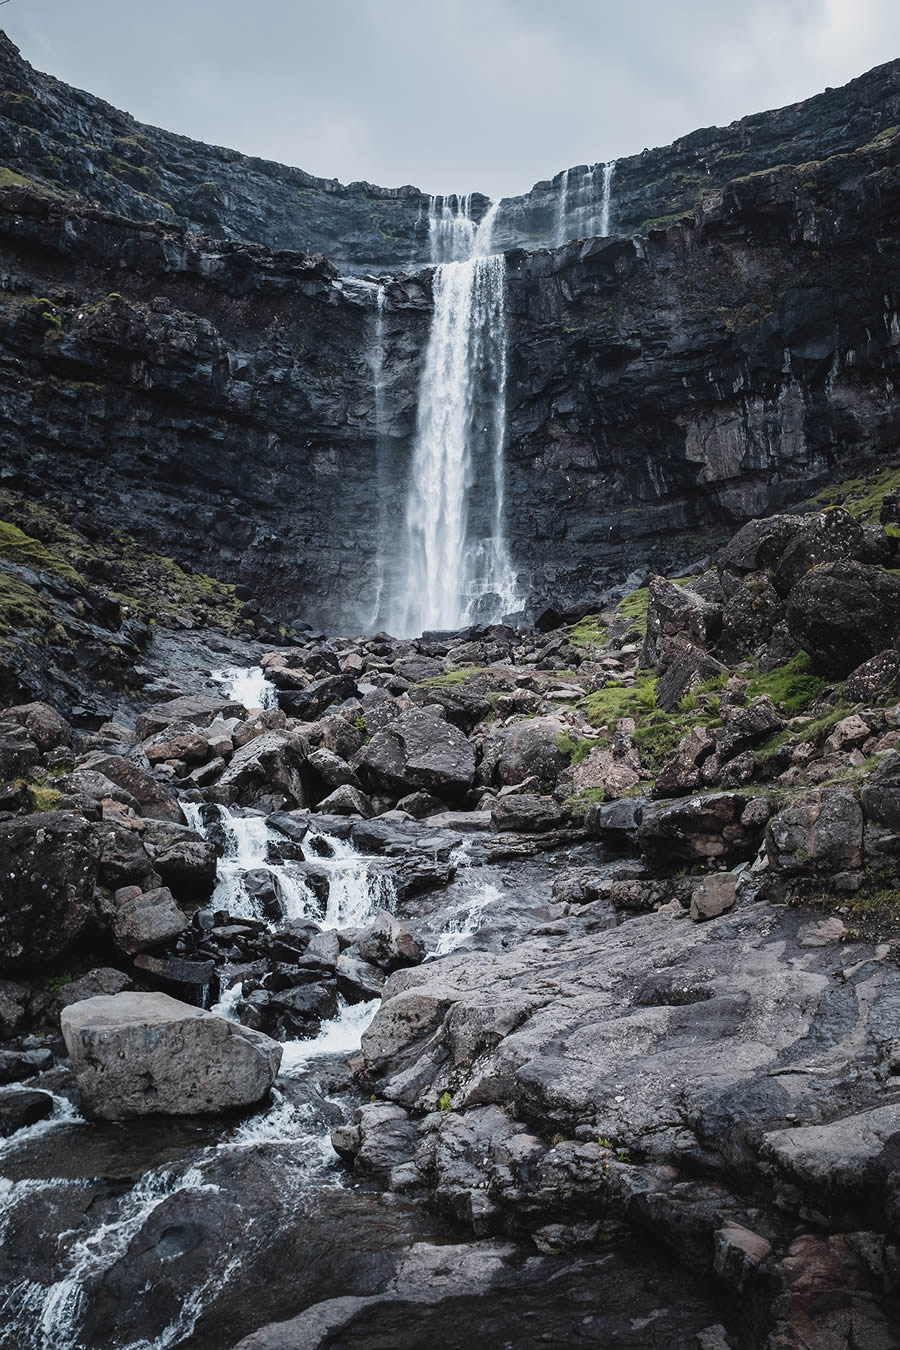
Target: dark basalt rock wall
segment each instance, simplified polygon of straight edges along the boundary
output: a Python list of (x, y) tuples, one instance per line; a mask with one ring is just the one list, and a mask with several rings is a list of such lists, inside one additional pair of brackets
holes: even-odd
[[(93, 174), (97, 193), (129, 217), (15, 179), (0, 194), (0, 441), (5, 479), (28, 492), (71, 502), (139, 536), (152, 549), (251, 587), (286, 620), (300, 615), (329, 627), (363, 627), (372, 614), (379, 519), (386, 520), (396, 551), (414, 430), (419, 369), (430, 320), (430, 272), (386, 279), (382, 425), (376, 438), (373, 366), (376, 291), (372, 284), (341, 275), (324, 256), (275, 249), (274, 221), (299, 223), (279, 193), (305, 176), (154, 131), (146, 152), (151, 170), (194, 187), (217, 155), (243, 190), (241, 211), (215, 218), (210, 229), (257, 233), (256, 244), (199, 235), (196, 215), (168, 221), (127, 218), (156, 209), (135, 187), (117, 198), (119, 177)], [(896, 384), (900, 329), (900, 130), (872, 131), (894, 108), (897, 62), (816, 100), (715, 133), (720, 147), (737, 137), (761, 158), (773, 151), (772, 137), (792, 137), (798, 157), (819, 146), (819, 160), (742, 176), (703, 199), (677, 223), (636, 240), (573, 242), (560, 249), (507, 253), (509, 346), (507, 503), (510, 545), (533, 604), (592, 602), (636, 572), (678, 570), (750, 516), (800, 500), (831, 474), (900, 444)], [(29, 70), (4, 39), (0, 51), (21, 158), (10, 162), (37, 174), (39, 146), (65, 138), (56, 185), (71, 188), (85, 163), (77, 141), (144, 130), (107, 105)], [(359, 208), (362, 190), (318, 184), (308, 227), (328, 245), (346, 246), (344, 207)], [(706, 143), (704, 131), (677, 144), (681, 156)], [(373, 235), (362, 230), (358, 249), (369, 251)], [(856, 136), (863, 147), (830, 154)]]
[[(252, 241), (302, 252), (322, 251), (344, 271), (393, 270), (428, 261), (428, 197), (412, 185), (390, 188), (318, 178), (296, 168), (199, 142), (139, 122), (100, 99), (34, 70), (0, 31), (0, 165), (63, 193), (76, 193), (105, 209), (134, 219), (175, 221), (211, 237)], [(876, 68), (848, 84), (779, 110), (756, 114), (721, 128), (700, 129), (668, 145), (620, 160), (616, 166), (611, 229), (627, 235), (672, 221), (695, 208), (705, 191), (778, 164), (801, 164), (852, 151), (900, 123), (900, 63), (900, 59)], [(556, 240), (561, 174), (505, 201), (496, 221), (495, 242), (499, 248), (551, 246)], [(578, 190), (587, 165), (568, 170), (573, 210), (568, 232), (574, 237), (591, 233), (598, 214), (602, 175), (596, 172), (590, 195), (596, 208), (579, 211)], [(477, 219), (484, 213), (489, 199), (475, 192), (471, 209)]]
[(729, 185), (679, 225), (651, 233), (648, 240), (573, 243), (553, 253), (511, 254), (509, 280), (512, 337), (507, 494), (514, 554), (543, 596), (572, 601), (592, 597), (632, 569), (670, 570), (708, 553), (716, 533), (805, 496), (836, 469), (850, 473), (858, 461), (900, 445), (897, 381), (900, 364), (900, 132), (866, 150), (834, 158), (819, 167), (781, 168)]
[[(900, 134), (818, 168), (779, 169), (730, 185), (684, 223), (640, 241), (614, 241), (508, 255), (510, 369), (507, 489), (510, 544), (535, 601), (590, 601), (638, 570), (671, 570), (708, 552), (714, 539), (752, 515), (801, 499), (830, 475), (900, 443), (896, 388), (900, 330)], [(0, 435), (5, 475), (30, 492), (75, 502), (137, 533), (153, 549), (250, 585), (286, 619), (301, 613), (325, 625), (360, 627), (372, 609), (380, 479), (401, 511), (414, 430), (418, 372), (430, 317), (430, 273), (387, 283), (383, 435), (376, 440), (372, 358), (376, 289), (340, 275), (325, 259), (200, 238), (175, 225), (136, 222), (13, 187), (0, 195), (5, 300), (0, 327)]]
[[(359, 622), (369, 603), (369, 573), (377, 516), (371, 348), (375, 291), (361, 283), (343, 281), (325, 259), (207, 240), (174, 226), (141, 224), (12, 188), (0, 195), (5, 301), (0, 319), (2, 357), (0, 431), (5, 480), (29, 492), (81, 506), (114, 527), (117, 522), (165, 554), (252, 584), (263, 600), (277, 599), (284, 617), (310, 612), (320, 622)], [(430, 293), (421, 280), (409, 278), (388, 285), (387, 334), (393, 355), (392, 416), (399, 446), (407, 446), (414, 417), (416, 361), (428, 328)], [(338, 594), (345, 608), (331, 608)]]

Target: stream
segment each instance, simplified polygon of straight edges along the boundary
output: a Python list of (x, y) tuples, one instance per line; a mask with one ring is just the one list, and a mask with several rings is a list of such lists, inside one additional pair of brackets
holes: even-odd
[[(59, 1066), (30, 1083), (54, 1094), (53, 1116), (0, 1142), (0, 1350), (226, 1350), (253, 1329), (339, 1295), (381, 1296), (411, 1261), (463, 1270), (479, 1252), (462, 1294), (451, 1287), (453, 1314), (434, 1323), (431, 1297), (377, 1317), (361, 1307), (356, 1332), (308, 1344), (395, 1347), (440, 1343), (444, 1346), (570, 1344), (677, 1347), (695, 1345), (694, 1329), (710, 1322), (709, 1294), (624, 1234), (610, 1234), (586, 1256), (537, 1257), (531, 1244), (484, 1239), (430, 1211), (419, 1201), (385, 1191), (347, 1172), (331, 1148), (330, 1134), (362, 1101), (347, 1066), (380, 1002), (340, 1003), (338, 1017), (324, 1023), (315, 1039), (287, 1041), (278, 1078), (267, 1104), (244, 1117), (137, 1120), (123, 1124), (88, 1123), (79, 1115), (72, 1076)], [(329, 880), (326, 905), (308, 888), (300, 864), (269, 859), (275, 836), (260, 814), (184, 802), (189, 825), (203, 833), (217, 828), (225, 840), (211, 907), (268, 924), (311, 919), (323, 930), (365, 924), (382, 908), (397, 913), (426, 947), (429, 962), (469, 944), (496, 949), (518, 939), (547, 914), (554, 858), (504, 865), (482, 865), (467, 841), (458, 852), (456, 877), (448, 886), (398, 906), (386, 859), (367, 857), (310, 819), (309, 839)], [(268, 697), (262, 671), (231, 670), (216, 679), (250, 707)], [(284, 918), (266, 917), (246, 878), (262, 869), (272, 877)], [(213, 1012), (234, 1018), (240, 983), (219, 989)], [(508, 1341), (500, 1333), (513, 1319), (519, 1329)]]

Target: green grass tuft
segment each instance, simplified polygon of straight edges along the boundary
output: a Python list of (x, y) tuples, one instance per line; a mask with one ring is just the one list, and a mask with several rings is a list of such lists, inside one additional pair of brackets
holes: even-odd
[(466, 666), (418, 682), (416, 688), (452, 688), (460, 685), (473, 676), (487, 673), (488, 667)]
[(752, 678), (747, 686), (750, 699), (768, 694), (774, 704), (790, 717), (799, 715), (817, 698), (829, 683), (823, 678), (808, 673), (811, 661), (807, 653), (802, 651), (783, 666)]
[(628, 686), (612, 683), (584, 698), (579, 705), (584, 712), (591, 725), (599, 727), (608, 726), (613, 731), (618, 720), (623, 717), (636, 717), (656, 707), (656, 677), (652, 675), (639, 676), (636, 686)]
[(565, 805), (572, 817), (576, 820), (583, 819), (588, 807), (593, 804), (602, 803), (605, 799), (605, 792), (603, 786), (583, 789), (566, 799)]

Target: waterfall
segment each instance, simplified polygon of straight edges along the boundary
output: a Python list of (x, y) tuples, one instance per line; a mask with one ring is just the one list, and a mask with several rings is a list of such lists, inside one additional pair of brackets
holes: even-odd
[(445, 197), (431, 197), (429, 201), (429, 237), (431, 261), (435, 264), (468, 260), (472, 256), (476, 235), (476, 226), (470, 217), (471, 195), (459, 197), (451, 196)]
[(560, 179), (559, 194), (557, 204), (556, 219), (555, 242), (556, 246), (560, 246), (567, 241), (567, 218), (568, 198), (569, 170), (565, 169), (562, 173)]
[(598, 233), (600, 237), (607, 237), (610, 233), (612, 187), (613, 177), (617, 160), (612, 160), (604, 165), (602, 180), (602, 190), (600, 220)]
[(378, 508), (374, 595), (368, 626), (374, 630), (378, 626), (384, 596), (386, 567), (386, 551), (388, 544), (388, 477), (385, 459), (385, 418), (384, 343), (386, 287), (383, 283), (377, 285), (374, 330), (371, 357), (374, 403), (376, 474), (376, 485)]
[(398, 635), (410, 637), (428, 628), (454, 629), (475, 621), (494, 621), (518, 604), (516, 584), (504, 533), (504, 445), (506, 429), (506, 373), (505, 258), (490, 252), (492, 229), (500, 203), (493, 204), (477, 228), (469, 217), (470, 198), (432, 198), (429, 241), (436, 265), (433, 280), (433, 317), (420, 380), (416, 434), (406, 508), (405, 557), (402, 588), (389, 615), (389, 628)]

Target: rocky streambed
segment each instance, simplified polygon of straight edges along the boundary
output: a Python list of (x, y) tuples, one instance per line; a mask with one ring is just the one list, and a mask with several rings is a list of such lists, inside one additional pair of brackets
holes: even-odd
[[(79, 718), (39, 700), (9, 706), (0, 720), (4, 812), (0, 821), (0, 1179), (2, 1350), (358, 1346), (607, 1344), (715, 1349), (896, 1346), (900, 1279), (900, 890), (900, 659), (891, 493), (884, 487), (878, 521), (847, 507), (751, 523), (695, 578), (653, 579), (597, 615), (546, 612), (530, 631), (498, 625), (404, 641), (293, 633), (278, 647), (177, 626), (145, 638), (140, 676), (121, 692), (106, 684), (109, 720)], [(226, 1073), (229, 1047), (257, 1046), (267, 1068), (252, 1089)]]

